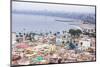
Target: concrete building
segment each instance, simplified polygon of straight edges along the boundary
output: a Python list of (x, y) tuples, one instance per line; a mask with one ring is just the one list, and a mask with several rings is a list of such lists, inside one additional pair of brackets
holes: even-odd
[(12, 32), (12, 43), (13, 45), (16, 41), (16, 33), (14, 32)]
[(91, 48), (91, 40), (89, 39), (82, 39), (80, 40), (79, 41), (79, 47), (83, 49), (81, 50), (85, 50), (89, 48), (90, 46)]
[(95, 24), (91, 24), (87, 23), (88, 24), (83, 24), (79, 25), (82, 29), (83, 32), (94, 33), (95, 31)]

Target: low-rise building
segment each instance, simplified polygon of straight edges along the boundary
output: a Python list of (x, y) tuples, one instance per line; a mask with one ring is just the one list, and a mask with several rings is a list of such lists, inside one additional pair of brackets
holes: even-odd
[(91, 40), (89, 39), (83, 39), (79, 40), (79, 47), (83, 50), (85, 50), (89, 48), (90, 46), (91, 48)]
[(16, 33), (14, 32), (12, 32), (12, 43), (13, 45), (16, 41)]
[(91, 24), (87, 23), (89, 24), (81, 24), (80, 27), (81, 27), (83, 32), (94, 33), (95, 31), (95, 24)]

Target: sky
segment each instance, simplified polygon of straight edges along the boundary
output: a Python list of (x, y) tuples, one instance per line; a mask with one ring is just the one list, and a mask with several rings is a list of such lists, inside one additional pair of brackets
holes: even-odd
[(91, 6), (85, 6), (71, 5), (66, 5), (52, 4), (41, 3), (37, 3), (23, 2), (14, 2), (16, 1), (12, 2), (12, 11), (16, 10), (17, 11), (24, 11), (22, 12), (27, 11), (35, 11), (33, 10), (38, 11), (42, 11), (40, 10), (44, 11), (42, 10), (46, 11), (44, 10), (55, 12), (57, 11), (60, 12), (58, 11), (63, 12), (74, 12), (87, 13), (95, 13), (95, 7)]

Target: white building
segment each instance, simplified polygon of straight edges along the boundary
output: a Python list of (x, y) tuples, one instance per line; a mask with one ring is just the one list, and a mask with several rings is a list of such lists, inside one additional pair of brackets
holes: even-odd
[(14, 32), (12, 32), (12, 44), (16, 43), (16, 33)]
[(92, 33), (95, 32), (95, 24), (88, 24), (90, 23), (84, 24), (82, 23), (80, 26), (84, 32)]
[(79, 40), (79, 47), (83, 50), (85, 50), (89, 48), (90, 46), (91, 48), (91, 40), (89, 39), (81, 39), (83, 40)]

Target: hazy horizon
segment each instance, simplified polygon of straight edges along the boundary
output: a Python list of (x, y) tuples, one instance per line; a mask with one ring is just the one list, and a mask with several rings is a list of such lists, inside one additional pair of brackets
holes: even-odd
[(40, 3), (36, 3), (22, 2), (12, 2), (12, 12), (17, 11), (23, 11), (21, 12), (28, 11), (26, 12), (30, 11), (28, 12), (35, 11), (45, 11), (58, 12), (70, 12), (83, 13), (95, 13), (95, 7), (91, 6), (86, 6), (72, 5), (66, 5), (56, 4), (52, 4)]

